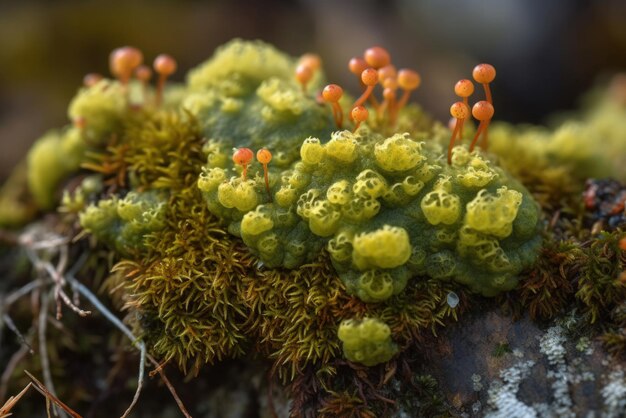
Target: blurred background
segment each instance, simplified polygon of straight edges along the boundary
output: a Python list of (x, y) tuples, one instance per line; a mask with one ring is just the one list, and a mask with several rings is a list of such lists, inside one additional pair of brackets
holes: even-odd
[(501, 0), (289, 0), (238, 1), (146, 0), (20, 1), (0, 0), (0, 182), (25, 154), (32, 142), (48, 129), (67, 123), (66, 107), (87, 72), (107, 73), (108, 52), (119, 46), (132, 45), (141, 48), (149, 61), (160, 52), (172, 54), (179, 61), (179, 70), (174, 79), (182, 81), (187, 70), (209, 57), (215, 47), (234, 37), (263, 39), (295, 56), (312, 50), (323, 57), (328, 79), (357, 91), (356, 80), (347, 70), (347, 61), (371, 45), (382, 45), (390, 51), (397, 66), (414, 68), (422, 74), (422, 86), (412, 97), (441, 120), (448, 120), (448, 106), (454, 101), (453, 86), (459, 78), (470, 78), (473, 66), (482, 61), (496, 65), (498, 75), (493, 85), (496, 119), (518, 122), (542, 123), (553, 112), (577, 108), (577, 99), (599, 79), (626, 68), (626, 0), (587, 1)]

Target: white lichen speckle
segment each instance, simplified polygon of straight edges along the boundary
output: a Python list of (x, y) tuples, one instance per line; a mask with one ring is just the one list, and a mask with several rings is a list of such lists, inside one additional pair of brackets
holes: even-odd
[(608, 418), (613, 418), (624, 417), (626, 413), (626, 378), (623, 369), (617, 369), (610, 373), (608, 377), (608, 383), (602, 388), (601, 392), (605, 406), (603, 417)]

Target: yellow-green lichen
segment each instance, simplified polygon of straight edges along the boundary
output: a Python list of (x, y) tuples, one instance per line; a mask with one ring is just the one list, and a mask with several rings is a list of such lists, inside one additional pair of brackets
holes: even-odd
[[(476, 153), (470, 153), (463, 147), (456, 147), (452, 166), (440, 162), (436, 149), (430, 149), (407, 134), (385, 137), (363, 127), (356, 133), (336, 131), (326, 143), (317, 138), (303, 137), (300, 152), (302, 159), (281, 172), (276, 166), (270, 172), (270, 199), (265, 188), (260, 165), (251, 164), (246, 197), (225, 199), (222, 190), (234, 191), (242, 181), (237, 176), (227, 180), (224, 173), (235, 167), (230, 163), (219, 169), (206, 165), (198, 183), (210, 210), (229, 223), (229, 231), (240, 236), (268, 266), (293, 268), (315, 258), (321, 248), (326, 247), (333, 263), (349, 292), (368, 302), (379, 302), (401, 292), (411, 277), (422, 273), (440, 279), (453, 278), (486, 295), (492, 295), (515, 285), (518, 272), (533, 263), (540, 242), (538, 209), (527, 192), (504, 172)], [(249, 226), (254, 218), (259, 224), (259, 229)], [(257, 218), (261, 207), (264, 217)], [(292, 241), (299, 243), (295, 252)], [(242, 206), (249, 201), (250, 208)]]
[(122, 254), (128, 254), (144, 248), (144, 238), (147, 234), (162, 229), (165, 225), (165, 202), (163, 194), (154, 190), (147, 192), (130, 192), (123, 198), (113, 197), (109, 199), (103, 199), (87, 207), (80, 214), (79, 218), (81, 226), (86, 230)]
[(83, 140), (83, 134), (78, 128), (72, 127), (63, 131), (53, 131), (46, 134), (35, 143), (27, 155), (28, 175), (28, 186), (37, 204), (43, 209), (51, 209), (58, 201), (57, 189), (65, 178), (78, 169), (85, 156), (86, 146)]
[(346, 320), (341, 323), (338, 330), (338, 336), (343, 344), (343, 351), (344, 355), (348, 360), (368, 366), (372, 366), (389, 361), (397, 351), (397, 347), (393, 342), (391, 338), (391, 331), (388, 325), (381, 321), (375, 318), (365, 318), (361, 320)]

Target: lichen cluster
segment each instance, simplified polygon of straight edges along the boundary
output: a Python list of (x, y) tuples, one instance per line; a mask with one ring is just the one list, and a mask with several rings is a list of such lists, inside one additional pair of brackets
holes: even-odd
[(350, 292), (367, 302), (382, 301), (402, 291), (410, 277), (421, 274), (440, 279), (452, 278), (487, 296), (515, 287), (517, 274), (532, 263), (540, 242), (537, 232), (539, 225), (538, 208), (522, 186), (477, 153), (469, 154), (464, 147), (456, 147), (452, 166), (448, 166), (437, 153), (407, 134), (396, 134), (387, 138), (364, 127), (355, 133), (336, 131), (326, 143), (311, 137), (305, 139), (300, 149), (301, 160), (289, 169), (275, 175), (271, 187), (271, 202), (264, 189), (261, 176), (246, 180), (228, 174), (234, 169), (221, 148), (212, 147), (208, 163), (198, 182), (211, 211), (228, 222), (229, 231), (241, 238), (268, 266), (294, 268), (310, 260), (324, 247), (329, 252), (333, 263)]
[[(619, 229), (584, 242), (583, 210), (576, 206), (577, 180), (606, 166), (590, 164), (587, 150), (571, 145), (587, 135), (567, 125), (555, 132), (537, 133), (503, 125), (491, 132), (491, 154), (456, 145), (449, 165), (443, 147), (450, 133), (413, 104), (402, 109), (392, 120), (372, 117), (357, 129), (337, 129), (331, 109), (315, 97), (325, 78), (319, 70), (305, 90), (293, 77), (297, 61), (264, 43), (235, 40), (217, 50), (212, 58), (189, 73), (186, 84), (168, 86), (160, 106), (153, 101), (153, 89), (106, 79), (81, 89), (68, 110), (73, 124), (43, 136), (28, 154), (27, 183), (37, 207), (46, 211), (60, 204), (66, 223), (80, 225), (81, 236), (90, 236), (92, 245), (109, 250), (117, 263), (107, 283), (128, 312), (127, 319), (156, 356), (194, 374), (206, 364), (255, 352), (272, 361), (271, 371), (294, 392), (294, 414), (314, 409), (327, 417), (344, 414), (348, 405), (371, 417), (389, 408), (381, 394), (398, 394), (390, 371), (430, 334), (482, 296), (499, 296), (495, 303), (518, 313), (549, 319), (574, 302), (592, 323), (601, 318), (614, 318), (604, 338), (619, 352), (626, 352), (623, 331), (626, 292), (623, 281), (616, 280), (626, 263), (620, 247), (623, 234)], [(231, 158), (235, 147), (270, 150), (273, 156), (269, 168), (267, 189), (262, 165), (254, 161), (244, 172)], [(618, 136), (596, 114), (584, 123), (584, 132), (600, 130), (608, 137)], [(542, 212), (563, 209), (547, 228)], [(363, 383), (375, 401), (364, 399), (363, 387)], [(331, 382), (339, 369), (348, 376)], [(368, 382), (375, 375), (381, 382), (376, 388)], [(448, 304), (453, 294), (460, 303)], [(407, 377), (416, 388), (423, 384)]]

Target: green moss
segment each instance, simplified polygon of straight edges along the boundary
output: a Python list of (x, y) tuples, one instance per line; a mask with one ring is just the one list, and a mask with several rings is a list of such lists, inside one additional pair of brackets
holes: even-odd
[(377, 319), (373, 318), (365, 318), (359, 321), (349, 320), (343, 321), (340, 325), (338, 331), (338, 336), (343, 344), (343, 351), (344, 355), (348, 360), (370, 366), (389, 361), (397, 351), (397, 346), (391, 341), (391, 332), (389, 326)]

